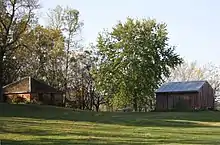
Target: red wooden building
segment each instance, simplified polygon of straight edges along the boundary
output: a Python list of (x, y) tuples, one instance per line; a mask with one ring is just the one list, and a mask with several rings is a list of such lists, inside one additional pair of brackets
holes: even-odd
[(53, 105), (62, 105), (63, 101), (63, 92), (60, 91), (48, 85), (44, 82), (40, 81), (30, 77), (25, 77), (17, 81), (16, 81), (7, 85), (3, 87), (3, 95), (5, 99), (4, 100), (9, 103), (10, 103), (17, 98), (20, 98), (26, 102), (29, 102)]
[(156, 110), (159, 111), (163, 111), (174, 110), (174, 109), (179, 107), (181, 103), (185, 105), (184, 107), (191, 110), (198, 109), (214, 108), (214, 91), (210, 84), (206, 81), (187, 81), (185, 82), (171, 82), (163, 84), (156, 92)]

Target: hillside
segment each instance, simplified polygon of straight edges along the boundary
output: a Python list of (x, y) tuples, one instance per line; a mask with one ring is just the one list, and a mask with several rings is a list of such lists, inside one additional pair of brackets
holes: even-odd
[(88, 144), (92, 145), (105, 144), (112, 145), (133, 144), (131, 145), (150, 144), (220, 144), (219, 134), (220, 136), (220, 112), (196, 112), (188, 113), (168, 112), (160, 113), (156, 112), (148, 113), (125, 113), (123, 112), (119, 113), (103, 112), (99, 113), (91, 112), (83, 112), (73, 111), (70, 109), (51, 107), (47, 106), (27, 105), (16, 105), (0, 104), (1, 113), (0, 116), (1, 132), (0, 137), (3, 145), (34, 145), (47, 144), (54, 145), (77, 144)]

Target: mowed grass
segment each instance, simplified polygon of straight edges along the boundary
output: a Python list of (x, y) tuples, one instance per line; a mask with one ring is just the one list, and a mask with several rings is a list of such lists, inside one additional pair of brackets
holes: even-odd
[(130, 144), (134, 145), (149, 144), (153, 145), (158, 144), (212, 144), (220, 145), (220, 112), (209, 111), (199, 112), (188, 112), (183, 113), (175, 112), (162, 112), (140, 113), (108, 112), (98, 112), (74, 111), (70, 109), (46, 106), (28, 105), (18, 105), (0, 104), (0, 139), (3, 145), (34, 145), (49, 144), (53, 145), (80, 144), (98, 145), (102, 144), (111, 145), (126, 145)]

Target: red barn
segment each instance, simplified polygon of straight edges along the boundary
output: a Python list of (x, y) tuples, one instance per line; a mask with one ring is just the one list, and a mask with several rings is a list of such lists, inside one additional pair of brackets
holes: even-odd
[(50, 105), (62, 105), (63, 101), (63, 93), (60, 91), (50, 86), (43, 82), (30, 77), (25, 77), (17, 81), (16, 81), (3, 87), (3, 95), (5, 99), (6, 102), (10, 103), (19, 98), (20, 100), (24, 100), (25, 102), (29, 102), (45, 104)]
[(198, 109), (214, 108), (214, 91), (210, 84), (206, 81), (188, 81), (184, 82), (171, 82), (163, 84), (156, 92), (156, 109), (157, 111), (161, 111), (174, 110), (174, 109), (179, 107), (181, 103), (185, 105), (182, 107), (184, 107), (191, 110)]

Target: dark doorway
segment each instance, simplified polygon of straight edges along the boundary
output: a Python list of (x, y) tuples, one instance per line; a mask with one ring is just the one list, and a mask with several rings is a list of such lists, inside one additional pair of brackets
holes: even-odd
[(53, 106), (55, 99), (53, 92), (52, 94), (51, 92), (51, 97), (50, 104), (52, 104)]
[(39, 100), (39, 101), (43, 102), (43, 94), (41, 93), (38, 94)]

